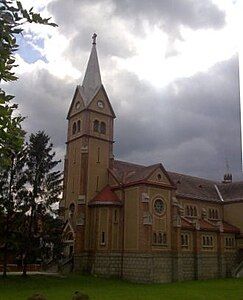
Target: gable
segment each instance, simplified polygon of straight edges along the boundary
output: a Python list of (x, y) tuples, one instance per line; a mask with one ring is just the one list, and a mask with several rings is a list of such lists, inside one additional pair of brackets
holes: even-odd
[(103, 84), (100, 89), (97, 92), (90, 103), (87, 108), (93, 111), (115, 117), (114, 111), (113, 110), (106, 92), (103, 86)]
[(84, 101), (81, 95), (80, 91), (79, 86), (77, 86), (71, 103), (67, 117), (68, 119), (77, 113), (83, 110), (85, 107)]
[(167, 173), (163, 167), (161, 166), (163, 165), (159, 165), (156, 169), (153, 170), (151, 174), (147, 177), (147, 181), (150, 182), (156, 183), (169, 185), (173, 185), (173, 183), (170, 179)]
[(75, 233), (71, 224), (68, 219), (63, 229), (62, 235), (64, 240), (70, 239), (71, 235), (72, 236), (74, 240), (75, 236)]

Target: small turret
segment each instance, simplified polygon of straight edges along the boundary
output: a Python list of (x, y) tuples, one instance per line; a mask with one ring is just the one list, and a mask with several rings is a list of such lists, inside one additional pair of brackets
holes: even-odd
[(224, 175), (222, 183), (228, 184), (226, 183), (232, 183), (232, 173), (231, 175), (230, 170), (229, 163), (227, 157), (225, 159), (226, 167), (226, 171)]
[(232, 174), (231, 173), (228, 173), (224, 174), (224, 177), (222, 183), (228, 184), (226, 183), (232, 183)]

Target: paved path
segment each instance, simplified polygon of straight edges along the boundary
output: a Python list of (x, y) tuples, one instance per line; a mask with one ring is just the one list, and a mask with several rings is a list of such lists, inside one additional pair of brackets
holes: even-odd
[[(42, 275), (49, 276), (64, 277), (66, 277), (61, 274), (56, 272), (47, 272), (41, 271), (43, 272), (37, 271), (31, 271), (27, 272), (27, 275)], [(7, 275), (22, 275), (22, 272), (7, 272)]]

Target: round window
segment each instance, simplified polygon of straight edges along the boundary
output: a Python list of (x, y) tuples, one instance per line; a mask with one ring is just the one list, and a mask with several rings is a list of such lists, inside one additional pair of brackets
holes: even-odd
[(162, 199), (156, 199), (154, 202), (154, 209), (157, 214), (161, 214), (163, 213), (165, 209), (165, 205)]
[(101, 100), (100, 100), (97, 102), (97, 106), (102, 109), (104, 108), (104, 102)]

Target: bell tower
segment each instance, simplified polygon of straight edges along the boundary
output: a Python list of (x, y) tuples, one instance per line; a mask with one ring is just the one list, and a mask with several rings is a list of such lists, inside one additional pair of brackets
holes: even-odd
[(98, 192), (108, 184), (108, 174), (107, 170), (111, 165), (113, 158), (113, 124), (115, 115), (101, 79), (98, 59), (96, 47), (96, 33), (92, 38), (92, 48), (82, 85), (77, 86), (71, 103), (67, 117), (68, 121), (67, 142), (64, 172), (64, 183), (63, 202), (62, 204), (65, 208), (65, 220), (70, 223), (75, 233), (74, 242), (74, 251), (76, 254), (89, 249), (89, 236), (88, 232), (89, 228), (88, 224), (89, 220), (89, 201), (93, 199)]

